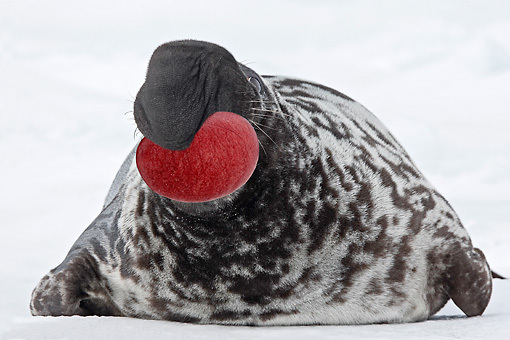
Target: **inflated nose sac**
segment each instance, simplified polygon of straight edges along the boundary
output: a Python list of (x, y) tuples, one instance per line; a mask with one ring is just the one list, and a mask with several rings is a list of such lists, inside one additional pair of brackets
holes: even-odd
[(221, 47), (213, 44), (193, 41), (177, 41), (160, 46), (154, 53), (150, 61), (146, 79), (137, 96), (135, 103), (135, 119), (139, 129), (145, 137), (139, 144), (136, 155), (137, 166), (140, 174), (148, 186), (157, 193), (171, 199), (184, 202), (202, 202), (214, 200), (230, 194), (245, 184), (253, 173), (257, 163), (259, 152), (257, 135), (249, 122), (244, 118), (250, 110), (250, 101), (256, 100), (256, 92), (231, 54)]
[(237, 114), (229, 112), (217, 112), (209, 117), (198, 132), (190, 146), (184, 150), (169, 150), (161, 147), (146, 138), (142, 139), (137, 149), (136, 160), (139, 173), (150, 188), (157, 193), (168, 198), (183, 202), (202, 202), (214, 200), (230, 194), (245, 184), (251, 176), (257, 165), (259, 150), (257, 135), (249, 122)]
[(156, 49), (150, 60), (145, 81), (137, 95), (134, 107), (134, 117), (139, 130), (148, 139), (164, 148), (174, 150), (183, 150), (190, 145), (196, 133), (208, 117), (218, 111), (234, 112), (244, 117), (249, 110), (250, 100), (253, 100), (253, 89), (246, 79), (237, 62), (229, 52), (220, 46), (205, 42), (186, 40), (166, 43)]

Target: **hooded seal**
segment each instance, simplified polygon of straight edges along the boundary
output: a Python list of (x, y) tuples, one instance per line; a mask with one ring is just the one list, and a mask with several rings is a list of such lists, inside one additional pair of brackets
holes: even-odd
[(316, 83), (283, 77), (261, 76), (240, 63), (224, 48), (210, 43), (186, 40), (167, 43), (156, 49), (150, 61), (145, 82), (136, 97), (134, 112), (137, 125), (143, 135), (164, 148), (178, 151), (187, 148), (205, 119), (217, 111), (235, 112), (250, 121), (257, 132), (261, 150), (255, 171), (246, 184), (232, 194), (209, 202), (185, 203), (171, 200), (153, 192), (139, 175), (132, 151), (118, 172), (99, 215), (78, 239), (63, 262), (44, 276), (33, 292), (30, 306), (33, 315), (109, 315), (199, 323), (252, 325), (354, 324), (423, 321), (438, 311), (451, 298), (468, 317), (482, 314), (491, 296), (491, 272), (482, 252), (475, 248), (453, 209), (416, 167), (406, 152), (382, 123), (363, 106), (340, 92)]

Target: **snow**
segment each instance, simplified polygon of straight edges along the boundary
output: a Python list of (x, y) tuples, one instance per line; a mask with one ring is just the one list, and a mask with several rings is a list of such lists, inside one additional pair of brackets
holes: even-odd
[(483, 317), (467, 318), (460, 316), (453, 305), (448, 304), (442, 312), (429, 321), (409, 324), (338, 326), (302, 326), (280, 327), (243, 327), (183, 324), (171, 322), (133, 319), (113, 317), (37, 317), (14, 319), (11, 329), (4, 334), (5, 339), (119, 339), (205, 339), (209, 340), (252, 339), (262, 340), (269, 339), (291, 339), (295, 340), (324, 339), (404, 339), (408, 340), (419, 339), (508, 339), (510, 313), (508, 306), (508, 290), (510, 286), (507, 282), (496, 281), (493, 301)]
[(458, 212), (475, 245), (483, 249), (494, 271), (510, 277), (510, 196), (510, 114), (510, 3), (504, 0), (354, 1), (260, 1), (249, 3), (234, 1), (88, 1), (82, 4), (54, 1), (3, 0), (0, 6), (0, 176), (3, 180), (0, 198), (1, 233), (0, 262), (0, 337), (7, 339), (107, 339), (166, 338), (208, 339), (337, 338), (394, 339), (507, 338), (510, 331), (510, 282), (496, 280), (493, 298), (483, 317), (467, 318), (451, 303), (434, 319), (421, 323), (396, 325), (281, 327), (261, 328), (206, 326), (120, 318), (31, 318), (28, 308), (31, 290), (45, 273), (61, 261), (76, 238), (97, 215), (114, 174), (133, 145), (135, 126), (131, 113), (133, 99), (143, 79), (148, 60), (154, 48), (165, 41), (188, 38), (211, 41), (225, 46), (239, 59), (262, 74), (282, 74), (313, 80), (337, 89), (358, 100), (378, 116), (402, 142), (420, 168)]

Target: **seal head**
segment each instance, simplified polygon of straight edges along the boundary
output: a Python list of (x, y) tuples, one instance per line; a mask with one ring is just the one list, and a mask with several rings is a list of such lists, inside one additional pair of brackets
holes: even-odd
[(196, 133), (208, 117), (216, 112), (223, 111), (232, 112), (245, 116), (250, 108), (250, 101), (254, 95), (254, 90), (240, 66), (231, 54), (226, 50), (218, 45), (199, 41), (184, 40), (163, 44), (156, 49), (150, 60), (145, 82), (140, 89), (137, 95), (134, 106), (134, 115), (137, 126), (143, 135), (161, 147), (172, 150), (182, 150), (187, 148), (191, 143)]

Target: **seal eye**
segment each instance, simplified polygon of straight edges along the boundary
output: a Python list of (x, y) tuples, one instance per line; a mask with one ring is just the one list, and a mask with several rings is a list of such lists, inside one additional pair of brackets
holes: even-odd
[(262, 86), (259, 80), (255, 77), (247, 77), (248, 81), (254, 86), (256, 90), (260, 93), (262, 92)]

